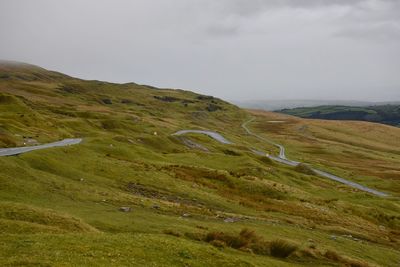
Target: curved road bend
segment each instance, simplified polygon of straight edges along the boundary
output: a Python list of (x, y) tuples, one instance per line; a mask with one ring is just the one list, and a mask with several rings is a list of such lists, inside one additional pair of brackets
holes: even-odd
[(232, 142), (231, 142), (223, 137), (223, 136), (217, 133), (212, 131), (202, 130), (181, 130), (171, 135), (182, 135), (190, 133), (204, 134), (209, 136), (223, 144), (232, 144)]
[(279, 158), (284, 159), (286, 159), (285, 150), (285, 148), (281, 145), (273, 142), (267, 139), (252, 132), (247, 128), (247, 124), (255, 120), (253, 118), (248, 121), (244, 122), (241, 126), (245, 129), (247, 133), (256, 137), (261, 140), (279, 148), (280, 149)]
[[(345, 184), (356, 189), (370, 193), (381, 197), (385, 197), (389, 196), (387, 193), (381, 192), (367, 187), (362, 185), (345, 179), (323, 171), (311, 167), (312, 170), (317, 174), (323, 177)], [(259, 139), (280, 148), (280, 152), (278, 157), (263, 154), (271, 159), (278, 162), (288, 165), (292, 166), (296, 166), (302, 162), (293, 161), (286, 158), (285, 152), (285, 148), (281, 145), (273, 142), (263, 137), (253, 133), (247, 128), (247, 124), (255, 120), (253, 118), (247, 121), (242, 124), (242, 128), (244, 128), (247, 133)], [(259, 154), (259, 150), (258, 152), (257, 154)]]
[(279, 156), (277, 157), (269, 155), (266, 156), (274, 160), (288, 165), (295, 166), (299, 164), (300, 162), (295, 161), (291, 160), (288, 160), (285, 153), (285, 147), (261, 136), (256, 134), (252, 132), (247, 128), (247, 124), (255, 120), (253, 118), (248, 121), (245, 122), (241, 125), (245, 130), (248, 134), (256, 137), (261, 140), (279, 148)]
[(30, 152), (31, 151), (44, 149), (54, 147), (60, 147), (78, 144), (81, 143), (82, 139), (80, 138), (76, 138), (78, 139), (65, 139), (61, 141), (45, 144), (41, 145), (24, 147), (6, 148), (0, 149), (0, 156), (7, 156), (18, 155), (24, 153)]

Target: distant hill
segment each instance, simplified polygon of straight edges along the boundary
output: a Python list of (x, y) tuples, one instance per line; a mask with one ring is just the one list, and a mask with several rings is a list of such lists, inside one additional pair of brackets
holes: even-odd
[(386, 124), (395, 126), (400, 127), (400, 105), (382, 105), (363, 107), (350, 106), (346, 106), (326, 105), (328, 106), (306, 107), (297, 108), (289, 109), (283, 109), (278, 111), (278, 112), (290, 115), (292, 115), (304, 118), (322, 119), (333, 120), (356, 120), (374, 122)]
[(366, 101), (344, 100), (318, 100), (296, 99), (289, 100), (258, 100), (236, 101), (231, 101), (242, 108), (260, 109), (268, 111), (272, 111), (286, 109), (290, 109), (302, 107), (332, 106), (347, 106), (366, 107), (370, 106), (393, 105), (400, 105), (400, 101), (371, 102)]

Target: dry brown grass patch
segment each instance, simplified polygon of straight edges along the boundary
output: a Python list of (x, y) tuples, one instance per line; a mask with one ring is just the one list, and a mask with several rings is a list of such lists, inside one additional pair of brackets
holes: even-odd
[(331, 250), (328, 250), (322, 255), (326, 258), (332, 261), (340, 263), (344, 266), (357, 267), (369, 267), (370, 265), (364, 262), (363, 262), (345, 257), (344, 257), (340, 255), (336, 252)]

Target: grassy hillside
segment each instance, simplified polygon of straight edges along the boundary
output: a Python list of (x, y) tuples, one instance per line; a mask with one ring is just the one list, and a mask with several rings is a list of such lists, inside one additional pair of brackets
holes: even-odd
[[(400, 216), (399, 195), (400, 129), (367, 123), (350, 126), (340, 122), (309, 121), (272, 113), (248, 112), (221, 100), (181, 90), (162, 89), (130, 83), (120, 84), (81, 80), (30, 65), (2, 62), (0, 68), (0, 147), (9, 147), (56, 141), (63, 138), (80, 137), (85, 141), (79, 145), (35, 151), (17, 156), (0, 157), (0, 265), (5, 266), (305, 266), (394, 266), (400, 261)], [(245, 133), (240, 124), (252, 117), (257, 118), (249, 127), (254, 131), (288, 146), (288, 157), (301, 158), (361, 183), (389, 192), (392, 197), (381, 198), (358, 191), (292, 167), (287, 167), (251, 153), (250, 148), (276, 153), (276, 148)], [(219, 132), (234, 144), (225, 146), (206, 136), (192, 134), (182, 137), (170, 136), (180, 129), (207, 129)], [(362, 159), (354, 165), (354, 155)], [(121, 211), (121, 207), (131, 208), (129, 212)], [(202, 147), (190, 146), (194, 141)]]
[(375, 122), (396, 126), (400, 127), (400, 105), (381, 105), (365, 107), (339, 106), (327, 106), (307, 107), (288, 109), (284, 109), (277, 112), (292, 115), (304, 118), (324, 119), (329, 120), (357, 120)]

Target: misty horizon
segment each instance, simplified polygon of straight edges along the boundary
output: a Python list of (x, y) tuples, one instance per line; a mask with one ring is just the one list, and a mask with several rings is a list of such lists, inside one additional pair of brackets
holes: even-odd
[[(246, 103), (247, 104), (258, 102), (323, 102), (331, 102), (335, 104), (342, 102), (348, 102), (354, 104), (358, 102), (362, 106), (371, 104), (379, 104), (396, 103), (396, 104), (400, 102), (400, 97), (397, 99), (377, 99), (373, 100), (353, 99), (343, 99), (309, 98), (259, 98), (261, 99), (250, 98), (232, 99), (223, 97), (213, 94), (208, 94), (220, 98), (223, 100), (237, 104), (244, 104), (243, 107), (247, 107)], [(18, 61), (10, 59), (5, 59), (1, 58), (0, 62), (8, 62), (20, 64), (27, 64), (37, 66), (46, 69), (50, 71), (54, 71), (76, 78), (86, 80), (95, 80), (103, 82), (108, 82), (112, 83), (121, 84), (135, 83), (141, 85), (145, 85), (155, 87), (159, 89), (172, 89), (194, 91), (192, 92), (207, 94), (195, 89), (188, 88), (174, 87), (166, 87), (161, 85), (159, 86), (149, 83), (141, 83), (137, 81), (115, 81), (99, 79), (95, 77), (80, 77), (76, 75), (72, 75), (61, 70), (50, 69), (33, 63), (27, 62)], [(295, 105), (300, 107), (302, 105)]]
[(226, 1), (184, 1), (180, 0), (162, 1), (60, 1), (56, 3), (48, 0), (30, 1), (20, 0), (0, 2), (0, 58), (28, 63), (84, 79), (123, 83), (133, 82), (164, 88), (178, 88), (218, 97), (229, 101), (274, 100), (342, 100), (377, 102), (400, 101), (400, 3), (394, 0), (310, 1), (258, 1), (250, 2), (242, 0)]

